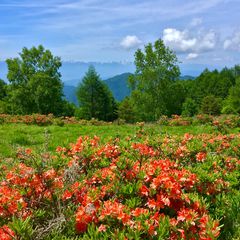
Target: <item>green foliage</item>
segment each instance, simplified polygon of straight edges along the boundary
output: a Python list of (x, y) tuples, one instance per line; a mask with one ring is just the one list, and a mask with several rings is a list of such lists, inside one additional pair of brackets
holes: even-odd
[[(185, 91), (185, 97), (193, 99), (197, 105), (197, 108), (200, 110), (204, 98), (211, 95), (219, 99), (225, 100), (228, 96), (229, 89), (234, 86), (239, 72), (239, 66), (235, 66), (234, 68), (225, 68), (220, 71), (216, 70), (212, 71), (205, 69), (197, 78), (193, 80), (181, 81), (181, 85), (182, 84)], [(223, 113), (233, 113), (232, 108), (227, 107), (226, 110), (224, 106)], [(187, 115), (191, 114), (187, 112), (183, 109), (183, 114)], [(194, 114), (198, 113), (194, 111)], [(186, 108), (184, 105), (183, 108)]]
[(235, 79), (232, 73), (231, 69), (224, 68), (220, 73), (216, 70), (212, 71), (212, 72), (207, 69), (202, 72), (199, 77), (198, 76), (194, 82), (194, 85), (190, 94), (190, 98), (191, 97), (196, 100), (197, 104), (201, 104), (203, 98), (210, 95), (224, 99), (226, 98), (228, 94), (229, 88), (234, 85), (235, 81)]
[(7, 113), (8, 105), (6, 101), (7, 91), (6, 92), (7, 88), (7, 84), (4, 81), (0, 79), (0, 114), (3, 113)]
[(229, 103), (230, 102), (224, 101), (224, 105), (221, 111), (222, 114), (237, 114), (237, 113), (236, 109), (232, 107)]
[(63, 100), (62, 103), (62, 109), (61, 116), (65, 116), (69, 117), (74, 116), (76, 108), (75, 104), (73, 103), (68, 102), (67, 100)]
[(213, 115), (217, 115), (220, 114), (221, 108), (221, 99), (219, 98), (214, 97), (216, 96), (210, 95), (205, 97), (204, 97), (202, 101), (201, 108), (202, 113), (207, 114)]
[(6, 96), (6, 84), (1, 78), (0, 80), (0, 100), (3, 100)]
[(164, 44), (162, 40), (158, 40), (153, 44), (149, 44), (145, 46), (144, 53), (139, 48), (135, 54), (135, 60), (136, 70), (135, 75), (130, 77), (129, 81), (131, 88), (133, 91), (131, 95), (136, 113), (137, 120), (151, 121), (158, 120), (160, 116), (164, 114), (168, 114), (167, 106), (169, 102), (169, 97), (168, 93), (169, 87), (173, 82), (179, 75), (179, 68), (177, 65), (177, 58), (175, 54), (168, 48)]
[(14, 217), (12, 223), (11, 222), (10, 226), (14, 231), (17, 235), (21, 236), (22, 239), (31, 239), (32, 236), (34, 231), (30, 223), (31, 222), (31, 218), (26, 218), (25, 220)]
[(229, 90), (229, 95), (224, 103), (224, 107), (222, 111), (224, 113), (240, 113), (240, 78), (239, 76), (236, 80), (236, 84)]
[(186, 98), (185, 102), (183, 103), (182, 110), (182, 115), (187, 117), (191, 117), (195, 115), (197, 112), (198, 108), (196, 103), (194, 99), (190, 98)]
[(5, 101), (0, 100), (0, 114), (6, 113), (7, 111), (6, 112), (7, 106), (7, 105)]
[(79, 103), (80, 108), (78, 112), (78, 117), (85, 119), (90, 119), (95, 118), (100, 120), (109, 121), (116, 119), (116, 104), (111, 92), (110, 91), (103, 81), (101, 81), (99, 76), (95, 70), (94, 67), (90, 67), (87, 72), (83, 80), (79, 85), (77, 89), (77, 95)]
[(20, 58), (8, 59), (6, 60), (8, 67), (8, 74), (7, 76), (10, 83), (8, 87), (8, 98), (11, 108), (11, 113), (22, 114), (29, 114), (37, 112), (43, 114), (52, 113), (58, 115), (62, 112), (62, 83), (60, 79), (61, 75), (59, 69), (61, 66), (61, 62), (59, 57), (54, 57), (49, 50), (45, 50), (41, 45), (37, 47), (33, 47), (30, 49), (24, 48), (20, 54)]
[(166, 101), (167, 115), (170, 116), (174, 114), (180, 115), (182, 111), (182, 106), (185, 99), (185, 91), (182, 85), (179, 81), (173, 83), (168, 86), (168, 89), (166, 89), (166, 94), (168, 97), (168, 99)]
[(133, 104), (130, 98), (128, 97), (126, 97), (119, 105), (118, 110), (118, 114), (119, 118), (124, 120), (129, 123), (131, 123), (135, 122), (134, 111)]

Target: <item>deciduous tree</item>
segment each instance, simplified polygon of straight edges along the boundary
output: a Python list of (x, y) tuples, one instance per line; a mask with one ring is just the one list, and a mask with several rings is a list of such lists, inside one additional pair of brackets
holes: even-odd
[(167, 108), (169, 97), (167, 93), (169, 85), (178, 77), (180, 73), (179, 68), (177, 64), (178, 63), (176, 55), (169, 48), (165, 46), (162, 40), (158, 40), (153, 44), (149, 43), (149, 44), (145, 46), (144, 51), (138, 49), (135, 54), (135, 59), (136, 71), (134, 76), (130, 77), (129, 81), (131, 86), (132, 90), (131, 98), (133, 99), (134, 105), (138, 120), (151, 121), (157, 120), (160, 116), (164, 114), (168, 114), (168, 110)]
[(7, 76), (10, 84), (8, 89), (9, 101), (11, 107), (12, 113), (23, 114), (39, 113), (44, 114), (52, 113), (56, 115), (60, 115), (63, 106), (62, 95), (63, 95), (62, 90), (63, 86), (60, 79), (61, 75), (59, 69), (61, 66), (61, 61), (59, 57), (54, 57), (49, 50), (45, 50), (43, 46), (39, 46), (30, 48), (32, 49), (23, 48), (19, 58), (9, 59), (6, 60), (8, 67), (8, 74)]

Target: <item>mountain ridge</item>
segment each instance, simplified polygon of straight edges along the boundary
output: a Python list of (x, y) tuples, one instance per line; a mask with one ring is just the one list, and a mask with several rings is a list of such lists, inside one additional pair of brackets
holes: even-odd
[[(106, 85), (108, 86), (112, 93), (114, 97), (117, 101), (122, 101), (125, 97), (130, 95), (131, 91), (129, 87), (128, 86), (128, 77), (132, 75), (132, 73), (126, 72), (107, 79), (103, 80)], [(78, 105), (78, 103), (76, 95), (76, 91), (77, 87), (75, 86), (65, 84), (68, 82), (65, 82), (63, 91), (65, 96), (67, 100), (77, 105)], [(193, 80), (196, 78), (195, 77), (188, 75), (183, 75), (185, 76), (180, 76), (179, 80)]]

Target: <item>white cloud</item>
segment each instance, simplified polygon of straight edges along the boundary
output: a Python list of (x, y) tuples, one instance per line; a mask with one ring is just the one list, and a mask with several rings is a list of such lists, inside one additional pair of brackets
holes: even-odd
[(202, 38), (200, 36), (199, 41), (199, 47), (201, 51), (205, 51), (209, 50), (214, 49), (214, 48), (216, 44), (217, 36), (216, 38), (216, 33), (212, 31), (209, 31), (209, 32), (205, 34)]
[(235, 50), (240, 51), (240, 31), (236, 31), (231, 38), (227, 39), (224, 41), (224, 45), (223, 46), (225, 50)]
[(196, 44), (197, 40), (196, 38), (190, 38), (188, 35), (187, 31), (180, 31), (176, 29), (170, 28), (166, 28), (168, 29), (164, 29), (163, 34), (163, 40), (165, 43), (166, 44), (172, 48), (177, 51), (184, 52), (193, 49)]
[(196, 33), (194, 37), (192, 33), (191, 35), (188, 30), (181, 31), (173, 28), (168, 28), (163, 30), (163, 40), (167, 46), (168, 46), (177, 52), (203, 52), (211, 50), (216, 46), (217, 38), (215, 32), (211, 31), (204, 33)]
[(186, 58), (188, 60), (194, 59), (198, 57), (199, 55), (196, 53), (189, 53)]
[(125, 37), (124, 37), (121, 42), (120, 44), (123, 48), (128, 49), (126, 50), (133, 49), (139, 47), (142, 42), (137, 36), (133, 35), (129, 35)]
[(202, 19), (200, 18), (193, 18), (190, 24), (193, 28), (194, 27), (198, 26), (202, 24)]

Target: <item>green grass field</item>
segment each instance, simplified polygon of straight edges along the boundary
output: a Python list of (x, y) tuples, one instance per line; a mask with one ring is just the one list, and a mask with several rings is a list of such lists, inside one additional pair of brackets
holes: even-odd
[[(94, 126), (82, 126), (78, 124), (68, 124), (62, 127), (53, 125), (47, 126), (43, 126), (20, 124), (13, 124), (4, 124), (0, 125), (0, 157), (13, 157), (16, 153), (17, 148), (22, 147), (29, 147), (41, 151), (42, 149), (50, 151), (54, 151), (57, 146), (66, 146), (70, 143), (75, 142), (79, 136), (92, 136), (96, 135), (101, 137), (102, 140), (107, 140), (118, 137), (122, 138), (135, 135), (139, 128), (137, 125), (116, 125)], [(173, 135), (171, 134), (181, 135), (185, 133), (197, 134), (204, 133), (212, 133), (216, 130), (211, 126), (163, 126), (155, 124), (149, 124), (144, 127), (146, 132), (150, 135), (168, 134)], [(234, 129), (233, 132), (238, 131)]]

